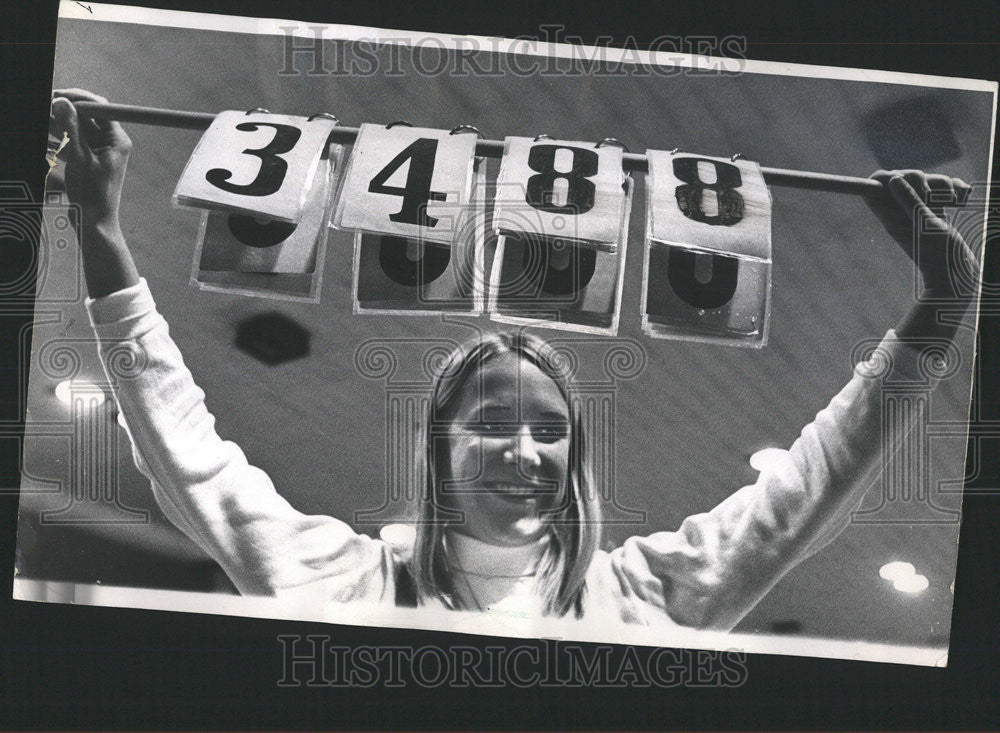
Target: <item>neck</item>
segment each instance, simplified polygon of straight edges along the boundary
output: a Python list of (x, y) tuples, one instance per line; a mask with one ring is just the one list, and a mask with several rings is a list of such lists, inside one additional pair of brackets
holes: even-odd
[(487, 543), (454, 530), (447, 530), (446, 537), (450, 553), (459, 566), (456, 570), (495, 577), (506, 576), (521, 576), (530, 575), (534, 573), (549, 541), (548, 537), (543, 537), (538, 540), (525, 545), (513, 546), (499, 546)]

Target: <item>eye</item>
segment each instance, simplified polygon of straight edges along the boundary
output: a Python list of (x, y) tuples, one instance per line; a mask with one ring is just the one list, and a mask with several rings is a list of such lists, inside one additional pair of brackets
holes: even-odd
[[(467, 422), (464, 426), (467, 431), (486, 437), (507, 438), (520, 434), (522, 428), (521, 424), (503, 420), (481, 420)], [(554, 443), (568, 436), (569, 430), (567, 423), (557, 422), (527, 423), (533, 440), (542, 443)]]
[(542, 423), (532, 425), (531, 430), (533, 439), (542, 443), (553, 443), (564, 438), (568, 435), (568, 425), (561, 423)]
[(469, 431), (482, 435), (493, 437), (502, 437), (516, 434), (517, 430), (517, 426), (509, 422), (483, 420), (469, 423), (466, 426)]

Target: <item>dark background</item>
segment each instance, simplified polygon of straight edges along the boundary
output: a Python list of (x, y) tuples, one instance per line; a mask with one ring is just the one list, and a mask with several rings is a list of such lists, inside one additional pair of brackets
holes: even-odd
[[(430, 633), (314, 626), (243, 619), (3, 601), (1, 643), (5, 645), (0, 683), (4, 700), (0, 721), (13, 727), (365, 727), (696, 727), (888, 727), (994, 726), (997, 709), (996, 552), (990, 539), (998, 517), (998, 496), (986, 494), (965, 497), (949, 669), (935, 670), (813, 659), (750, 657), (748, 682), (740, 689), (614, 690), (511, 689), (452, 692), (446, 690), (279, 689), (274, 684), (281, 671), (277, 633), (336, 633), (345, 644), (463, 643), (463, 638)], [(956, 10), (937, 3), (902, 5), (879, 11), (878, 18), (841, 16), (837, 5), (740, 13), (708, 6), (683, 11), (669, 5), (647, 12), (585, 4), (519, 12), (517, 6), (427, 12), (389, 2), (367, 7), (338, 4), (246, 3), (172, 3), (169, 8), (496, 36), (537, 35), (540, 24), (557, 21), (588, 41), (600, 34), (651, 40), (657, 33), (747, 35), (750, 58), (1000, 79), (990, 13)], [(5, 150), (10, 153), (2, 179), (31, 181), (36, 198), (41, 195), (44, 118), (51, 81), (55, 3), (38, 3), (6, 24), (3, 49)], [(982, 417), (996, 419), (996, 340), (983, 341)], [(8, 578), (13, 558), (16, 497), (0, 496), (0, 550)], [(15, 351), (4, 348), (4, 374), (19, 374)], [(984, 487), (1000, 485), (994, 462), (978, 482)], [(2, 476), (16, 476), (16, 456), (3, 455)], [(19, 399), (14, 380), (6, 379), (5, 408)], [(988, 259), (987, 283), (999, 282)], [(5, 345), (17, 337), (12, 329), (2, 335)], [(993, 335), (996, 327), (984, 318), (983, 329)]]

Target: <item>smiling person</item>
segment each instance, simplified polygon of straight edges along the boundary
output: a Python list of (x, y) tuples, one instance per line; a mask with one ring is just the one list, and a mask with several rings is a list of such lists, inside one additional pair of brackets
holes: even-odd
[(431, 500), (421, 502), (412, 566), (420, 602), (428, 604), (439, 598), (451, 608), (529, 611), (562, 615), (572, 610), (580, 614), (585, 577), (599, 543), (599, 507), (586, 465), (582, 421), (573, 411), (569, 385), (563, 380), (551, 350), (538, 338), (523, 332), (488, 335), (453, 354), (435, 385), (426, 438), (426, 494)]
[[(131, 142), (119, 124), (79, 118), (74, 102), (103, 99), (78, 89), (55, 94), (52, 110), (55, 133), (69, 137), (60, 155), (66, 162), (65, 187), (69, 199), (83, 208), (79, 237), (89, 295), (87, 303), (106, 369), (110, 354), (129, 348), (145, 366), (136, 377), (117, 381), (115, 394), (138, 468), (150, 479), (155, 497), (168, 518), (223, 567), (241, 593), (295, 598), (304, 602), (353, 601), (474, 611), (503, 611), (730, 630), (790, 569), (838, 534), (876, 476), (881, 454), (881, 364), (899, 376), (921, 377), (922, 346), (953, 337), (955, 325), (940, 322), (933, 298), (922, 298), (881, 343), (879, 358), (858, 365), (850, 381), (801, 433), (782, 459), (762, 470), (756, 482), (738, 490), (711, 511), (687, 518), (678, 529), (630, 539), (612, 552), (601, 550), (600, 495), (588, 469), (588, 448), (570, 389), (550, 349), (538, 338), (521, 332), (480, 337), (452, 354), (434, 388), (421, 457), (426, 483), (412, 556), (383, 541), (355, 533), (346, 523), (330, 517), (303, 515), (282, 498), (265, 472), (250, 465), (240, 448), (216, 435), (213, 418), (144, 282), (137, 273), (119, 224), (117, 211)], [(948, 299), (950, 314), (973, 301), (953, 288), (949, 267), (963, 264), (975, 272), (973, 255), (959, 234), (925, 201), (962, 200), (968, 187), (956, 179), (913, 171), (875, 173), (889, 195), (869, 202), (889, 232), (918, 265), (927, 295)], [(914, 232), (914, 212), (922, 225)]]

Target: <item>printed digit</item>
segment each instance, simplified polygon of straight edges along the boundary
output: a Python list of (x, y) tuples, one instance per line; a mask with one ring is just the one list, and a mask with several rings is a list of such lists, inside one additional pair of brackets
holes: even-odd
[(263, 221), (251, 216), (234, 214), (227, 217), (227, 225), (230, 232), (237, 240), (247, 246), (258, 248), (265, 248), (274, 246), (286, 240), (297, 228), (296, 224), (277, 221)]
[[(371, 181), (368, 190), (372, 193), (395, 195), (403, 198), (402, 207), (399, 211), (389, 216), (390, 221), (428, 227), (437, 225), (438, 219), (427, 215), (426, 208), (429, 201), (446, 201), (446, 193), (430, 191), (431, 182), (438, 144), (438, 140), (430, 138), (419, 138), (409, 145), (391, 160)], [(409, 160), (405, 187), (399, 187), (386, 185), (387, 179)]]
[[(380, 267), (388, 278), (401, 285), (408, 286), (424, 285), (433, 282), (443, 275), (450, 261), (450, 248), (423, 243), (402, 237), (381, 236), (379, 246), (379, 259)], [(416, 258), (411, 258), (407, 252), (410, 247), (418, 248), (419, 253)]]
[[(692, 220), (712, 225), (732, 226), (742, 220), (744, 213), (744, 199), (738, 191), (734, 190), (743, 184), (739, 168), (726, 162), (693, 158), (673, 158), (673, 174), (684, 183), (675, 189), (676, 200), (682, 213)], [(707, 183), (700, 178), (699, 163), (708, 163), (714, 166), (716, 177), (715, 182)], [(705, 192), (710, 192), (715, 198), (716, 214), (708, 214), (705, 210)]]
[[(529, 152), (528, 166), (537, 173), (528, 178), (525, 199), (529, 205), (544, 212), (574, 215), (585, 213), (594, 207), (596, 185), (588, 178), (598, 173), (599, 156), (594, 150), (566, 146), (542, 144), (533, 146)], [(556, 155), (559, 150), (568, 150), (572, 155), (572, 163), (569, 171), (560, 171), (555, 169)], [(565, 204), (559, 204), (555, 202), (556, 195), (555, 186), (557, 180), (566, 181)]]
[[(735, 257), (693, 252), (671, 247), (668, 263), (668, 281), (678, 297), (695, 308), (704, 309), (715, 309), (723, 306), (732, 299), (737, 289), (739, 264)], [(696, 276), (696, 266), (699, 258), (711, 257), (711, 277), (702, 283)]]
[(272, 127), (275, 131), (275, 135), (265, 148), (243, 150), (243, 153), (257, 157), (261, 162), (258, 174), (254, 181), (245, 185), (232, 184), (228, 181), (233, 175), (232, 171), (220, 168), (211, 169), (206, 174), (206, 181), (227, 192), (250, 196), (269, 196), (279, 191), (287, 171), (287, 163), (280, 155), (291, 151), (301, 136), (301, 130), (292, 126), (274, 123), (249, 122), (236, 125), (236, 130), (252, 132), (256, 131), (261, 127)]

